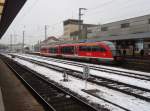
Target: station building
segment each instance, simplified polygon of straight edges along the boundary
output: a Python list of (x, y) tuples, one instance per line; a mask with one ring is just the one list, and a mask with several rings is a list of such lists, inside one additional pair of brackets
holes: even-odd
[(79, 38), (75, 35), (78, 35), (79, 25), (78, 25), (80, 21), (80, 24), (84, 24), (83, 23), (82, 19), (81, 21), (73, 19), (67, 19), (69, 20), (65, 20), (63, 23), (64, 30), (63, 39), (66, 40), (72, 40), (77, 39)]
[(53, 36), (49, 36), (48, 38), (42, 41), (38, 41), (38, 43), (34, 45), (34, 50), (35, 52), (39, 52), (41, 47), (43, 47), (55, 44), (58, 42), (60, 42), (60, 41), (57, 37)]
[[(83, 20), (79, 20), (81, 21), (74, 19), (70, 19), (66, 20), (63, 22), (64, 32), (62, 39), (66, 41), (66, 40), (69, 41), (74, 41), (83, 39), (87, 39), (87, 30), (88, 28), (97, 26), (98, 25), (90, 24), (85, 24), (84, 25)], [(79, 38), (79, 22), (81, 25), (81, 31), (80, 34), (81, 32), (80, 36), (81, 35)]]
[(142, 50), (144, 50), (146, 55), (150, 55), (150, 15), (144, 15), (146, 16), (142, 16), (128, 19), (115, 22), (104, 24), (93, 27), (88, 28), (87, 31), (87, 39), (93, 41), (101, 41), (108, 40), (113, 42), (117, 45), (115, 46), (122, 51), (122, 50), (126, 50), (128, 55), (133, 55), (137, 53), (137, 54)]

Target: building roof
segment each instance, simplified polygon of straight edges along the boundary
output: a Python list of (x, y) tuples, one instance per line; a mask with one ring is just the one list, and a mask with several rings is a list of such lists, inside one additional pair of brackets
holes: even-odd
[(100, 36), (95, 39), (95, 40), (99, 41), (110, 40), (122, 40), (133, 39), (137, 39), (150, 38), (150, 32), (146, 32), (144, 33), (140, 33), (132, 34), (128, 34), (116, 36)]
[(45, 40), (41, 42), (46, 42), (51, 40), (58, 41), (60, 40), (56, 38), (57, 37), (51, 36), (49, 37)]
[(146, 19), (150, 19), (150, 14), (145, 15), (136, 17), (134, 17), (122, 20), (112, 22), (103, 24), (100, 25), (105, 26), (112, 26), (113, 24), (118, 25), (116, 24), (126, 23), (130, 23), (135, 22)]
[[(63, 23), (64, 25), (73, 24), (79, 24), (79, 20), (75, 19), (67, 19), (69, 20), (65, 20)], [(80, 20), (81, 25), (83, 22), (83, 20)]]
[(0, 38), (1, 38), (7, 29), (14, 19), (20, 10), (23, 6), (27, 0), (0, 0)]

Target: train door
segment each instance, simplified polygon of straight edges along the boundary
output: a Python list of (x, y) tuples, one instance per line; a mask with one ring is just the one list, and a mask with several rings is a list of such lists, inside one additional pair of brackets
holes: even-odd
[(92, 57), (92, 46), (86, 46), (86, 53), (85, 53), (87, 57)]
[(96, 46), (92, 46), (92, 57), (99, 57), (100, 56), (99, 47), (98, 45), (94, 45)]
[(76, 46), (74, 46), (74, 56), (78, 56), (78, 47)]

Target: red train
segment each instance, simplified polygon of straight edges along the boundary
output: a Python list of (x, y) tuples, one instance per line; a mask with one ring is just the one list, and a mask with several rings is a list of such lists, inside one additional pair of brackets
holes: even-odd
[(115, 47), (113, 43), (108, 41), (103, 41), (101, 42), (95, 42), (87, 43), (89, 42), (83, 43), (66, 44), (58, 45), (54, 45), (50, 46), (42, 47), (40, 51), (40, 54), (46, 56), (50, 56), (66, 58), (81, 59), (85, 59), (97, 62), (99, 61), (102, 62), (106, 62), (121, 61), (122, 59), (123, 58), (119, 55), (118, 54)]

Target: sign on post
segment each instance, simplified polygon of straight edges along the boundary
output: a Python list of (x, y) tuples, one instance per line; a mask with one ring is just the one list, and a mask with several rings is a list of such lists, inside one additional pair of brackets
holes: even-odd
[(68, 75), (66, 70), (64, 70), (63, 75), (63, 81), (68, 81)]
[(87, 79), (89, 78), (89, 74), (90, 70), (89, 66), (84, 66), (83, 69), (83, 77), (85, 80), (85, 90), (87, 87)]
[(85, 79), (89, 78), (89, 68), (90, 70), (89, 66), (84, 66), (83, 69), (83, 76)]

